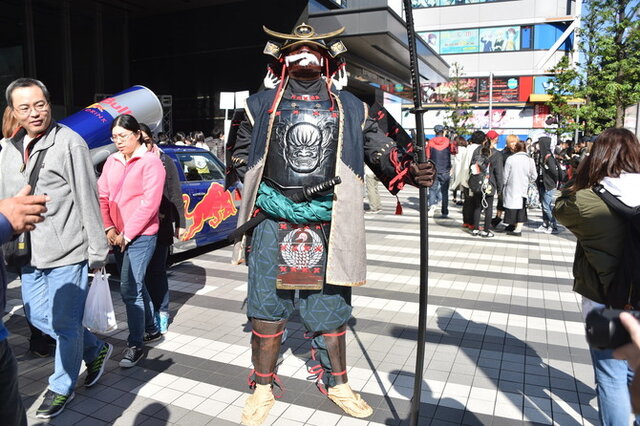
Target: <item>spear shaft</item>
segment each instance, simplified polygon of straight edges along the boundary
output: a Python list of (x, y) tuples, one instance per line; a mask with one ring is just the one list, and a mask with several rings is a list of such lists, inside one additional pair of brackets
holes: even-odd
[[(428, 297), (428, 226), (427, 205), (428, 189), (420, 186), (419, 190), (420, 220), (420, 283), (418, 329), (416, 364), (414, 380), (414, 389), (411, 406), (410, 417), (410, 425), (418, 426), (420, 411), (420, 404), (424, 364), (426, 336), (426, 328)], [(414, 107), (412, 111), (415, 115), (416, 131), (416, 138), (415, 145), (418, 162), (422, 163), (426, 161), (423, 115), (425, 111), (422, 106), (421, 97), (421, 90), (416, 43), (416, 35), (414, 25), (411, 0), (403, 0), (406, 19), (410, 62), (411, 79), (413, 87), (413, 93)]]

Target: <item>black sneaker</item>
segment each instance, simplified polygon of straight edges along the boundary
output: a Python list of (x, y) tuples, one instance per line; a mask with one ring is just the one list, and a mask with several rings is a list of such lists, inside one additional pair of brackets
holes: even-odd
[(104, 343), (96, 358), (91, 362), (86, 364), (87, 368), (87, 374), (84, 385), (88, 388), (94, 385), (99, 379), (103, 373), (106, 362), (112, 354), (113, 346), (108, 343)]
[(39, 340), (31, 341), (29, 347), (29, 351), (33, 354), (41, 358), (45, 358), (51, 356), (51, 349), (50, 344), (40, 338)]
[(70, 401), (75, 397), (73, 392), (69, 395), (65, 395), (59, 394), (49, 389), (48, 389), (45, 395), (42, 403), (36, 412), (36, 418), (46, 419), (54, 417), (61, 413), (69, 401)]
[(154, 333), (146, 333), (144, 337), (144, 343), (150, 343), (159, 340), (163, 337), (163, 334), (159, 331), (158, 331)]
[(502, 220), (503, 219), (499, 217), (495, 217), (491, 220), (491, 224), (493, 228), (495, 228), (499, 225)]
[(135, 366), (139, 360), (143, 357), (144, 351), (142, 348), (132, 347), (128, 347), (124, 349), (124, 354), (122, 359), (119, 363), (120, 367), (129, 368)]

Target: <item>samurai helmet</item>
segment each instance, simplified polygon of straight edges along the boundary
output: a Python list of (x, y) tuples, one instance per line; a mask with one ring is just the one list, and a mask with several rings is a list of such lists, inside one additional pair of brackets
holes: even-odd
[(283, 40), (283, 44), (269, 41), (265, 47), (264, 53), (279, 59), (283, 52), (304, 44), (317, 46), (324, 50), (333, 58), (347, 51), (345, 46), (341, 41), (336, 39), (327, 42), (326, 40), (337, 36), (344, 32), (345, 28), (343, 27), (331, 32), (319, 34), (315, 32), (314, 28), (306, 23), (302, 23), (294, 28), (293, 33), (289, 34), (282, 33), (271, 30), (263, 25), (263, 30), (270, 36)]

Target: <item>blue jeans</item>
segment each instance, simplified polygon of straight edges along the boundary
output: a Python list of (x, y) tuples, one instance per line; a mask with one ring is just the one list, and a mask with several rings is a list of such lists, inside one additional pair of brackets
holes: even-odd
[(436, 179), (433, 185), (429, 191), (428, 203), (429, 207), (436, 204), (442, 199), (441, 213), (445, 215), (448, 214), (448, 194), (450, 182), (450, 176), (447, 172), (447, 174), (437, 174)]
[[(626, 361), (614, 359), (612, 356), (612, 350), (604, 350), (590, 349), (594, 370), (597, 396), (599, 409), (599, 416), (602, 426), (608, 426), (627, 425), (631, 412), (630, 396), (628, 386), (633, 377), (633, 372), (628, 366)], [(640, 416), (637, 416), (633, 425), (640, 425)]]
[(544, 187), (540, 187), (540, 195), (543, 214), (543, 222), (546, 227), (550, 227), (553, 229), (557, 229), (557, 223), (552, 213), (553, 197), (556, 189), (546, 190), (545, 191)]
[(117, 262), (120, 267), (121, 295), (126, 308), (128, 328), (129, 329), (128, 346), (142, 348), (144, 344), (144, 337), (145, 331), (149, 333), (156, 333), (158, 329), (154, 319), (154, 312), (150, 297), (145, 285), (145, 274), (155, 248), (156, 240), (156, 235), (147, 236), (143, 235), (134, 239), (125, 249), (124, 253), (120, 251), (119, 247), (114, 247), (114, 254)]
[(32, 324), (43, 332), (55, 338), (57, 342), (55, 354), (54, 373), (49, 379), (49, 389), (59, 394), (68, 395), (74, 390), (82, 361), (91, 362), (96, 358), (103, 342), (82, 326), (82, 322), (88, 289), (88, 270), (87, 261), (75, 264), (53, 268), (39, 269), (30, 266), (22, 267), (22, 294), (27, 318)]

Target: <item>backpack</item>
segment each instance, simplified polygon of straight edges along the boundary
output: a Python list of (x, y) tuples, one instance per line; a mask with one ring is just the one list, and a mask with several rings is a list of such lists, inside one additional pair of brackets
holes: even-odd
[(627, 230), (626, 237), (623, 243), (623, 253), (612, 283), (605, 296), (606, 304), (610, 307), (618, 309), (633, 310), (640, 309), (640, 268), (636, 265), (640, 259), (640, 206), (634, 207), (629, 207), (608, 191), (602, 185), (596, 184), (592, 189), (608, 206), (614, 212), (624, 219)]
[(556, 159), (556, 162), (558, 174), (558, 183), (557, 188), (560, 189), (566, 184), (569, 179), (568, 178), (568, 171), (567, 166), (560, 161), (561, 160)]
[(468, 183), (468, 186), (471, 192), (478, 194), (484, 193), (488, 195), (492, 195), (493, 191), (492, 185), (490, 183), (490, 162), (488, 157), (480, 155), (475, 162), (473, 160), (470, 166), (470, 171)]

